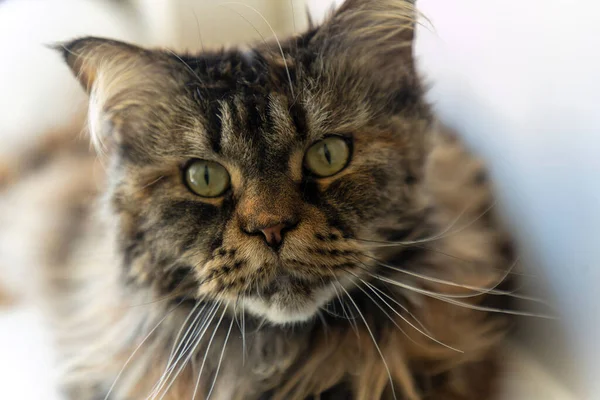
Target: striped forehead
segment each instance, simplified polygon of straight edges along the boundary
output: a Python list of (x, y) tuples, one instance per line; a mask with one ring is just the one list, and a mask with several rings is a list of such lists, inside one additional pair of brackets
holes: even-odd
[(264, 96), (241, 94), (236, 94), (227, 99), (216, 100), (206, 116), (205, 132), (211, 148), (218, 155), (249, 167), (261, 169), (273, 163), (278, 164), (286, 162), (292, 150), (303, 145), (308, 140), (306, 115), (303, 108), (299, 103), (291, 104), (287, 96), (277, 92), (271, 92)]

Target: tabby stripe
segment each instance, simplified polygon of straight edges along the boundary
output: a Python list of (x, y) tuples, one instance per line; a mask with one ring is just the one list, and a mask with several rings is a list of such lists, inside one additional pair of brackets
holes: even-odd
[(206, 115), (207, 119), (207, 130), (208, 136), (212, 150), (216, 153), (220, 153), (221, 149), (222, 131), (222, 106), (219, 102), (215, 101), (208, 102)]

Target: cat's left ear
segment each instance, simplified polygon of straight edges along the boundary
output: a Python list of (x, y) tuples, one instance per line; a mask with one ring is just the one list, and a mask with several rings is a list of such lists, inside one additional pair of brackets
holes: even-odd
[(363, 79), (368, 77), (371, 82), (382, 89), (406, 84), (406, 80), (414, 80), (416, 75), (414, 66), (413, 47), (415, 26), (418, 16), (414, 0), (346, 0), (317, 30), (311, 41), (316, 48), (316, 52), (333, 74), (342, 77), (353, 71)]

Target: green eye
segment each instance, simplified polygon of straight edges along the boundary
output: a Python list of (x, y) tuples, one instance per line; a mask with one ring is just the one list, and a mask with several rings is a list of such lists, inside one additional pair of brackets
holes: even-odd
[(185, 171), (185, 179), (188, 187), (196, 194), (203, 197), (217, 197), (224, 193), (230, 186), (230, 176), (226, 169), (220, 164), (212, 161), (204, 160), (195, 160), (188, 165)]
[(343, 138), (333, 136), (324, 139), (312, 145), (305, 154), (304, 161), (306, 168), (315, 175), (322, 177), (332, 176), (340, 171), (347, 165), (350, 154), (350, 150), (347, 142)]

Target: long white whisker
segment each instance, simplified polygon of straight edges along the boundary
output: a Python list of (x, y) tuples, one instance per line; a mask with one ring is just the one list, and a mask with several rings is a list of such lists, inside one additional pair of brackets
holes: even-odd
[[(445, 347), (458, 352), (463, 353), (463, 352), (441, 342), (429, 335), (419, 329), (411, 323), (405, 317), (400, 314), (375, 291), (375, 287), (371, 285), (350, 271), (346, 271), (353, 275), (369, 288), (377, 297), (404, 321), (416, 330), (433, 341)], [(362, 291), (394, 324), (406, 337), (417, 345), (421, 345), (409, 336), (379, 304), (364, 290), (358, 285), (355, 286)]]
[(196, 396), (199, 386), (202, 374), (210, 348), (215, 336), (222, 321), (225, 315), (227, 308), (223, 306), (223, 311), (219, 320), (209, 340), (201, 366), (196, 383), (194, 388), (192, 400), (195, 400)]
[(239, 319), (238, 318), (238, 306), (240, 299), (239, 294), (238, 297), (237, 297), (233, 307), (233, 319), (241, 333), (241, 323)]
[(295, 12), (294, 8), (294, 4), (293, 0), (290, 0), (291, 12), (292, 16), (293, 30), (295, 35), (297, 33), (296, 20)]
[(361, 239), (360, 241), (371, 242), (377, 247), (392, 247), (404, 245), (409, 245), (426, 243), (438, 240), (453, 234), (461, 232), (471, 226), (491, 210), (496, 204), (494, 201), (490, 206), (485, 209), (480, 215), (466, 224), (452, 231), (452, 229), (464, 215), (471, 205), (466, 206), (460, 214), (441, 232), (428, 238), (414, 240), (410, 241), (388, 242), (382, 241)]
[(244, 309), (245, 298), (242, 298), (242, 357), (243, 365), (245, 364), (246, 352), (246, 343), (245, 324), (245, 307)]
[(385, 304), (399, 317), (406, 323), (418, 332), (425, 336), (434, 342), (440, 345), (449, 349), (460, 353), (464, 353), (464, 351), (457, 349), (438, 340), (423, 331), (410, 322), (408, 319), (403, 316), (396, 310), (384, 299), (375, 291), (376, 288), (379, 292), (379, 289), (365, 281), (359, 278), (366, 286), (370, 288), (377, 297)]
[(201, 48), (203, 53), (205, 53), (206, 52), (202, 38), (199, 21), (196, 13), (193, 7), (191, 7), (191, 10), (194, 16), (197, 27), (198, 36)]
[(419, 321), (413, 313), (405, 306), (391, 296), (375, 286), (370, 284), (371, 288), (372, 287), (387, 298), (398, 306), (411, 317), (412, 317), (415, 322), (419, 325), (422, 330), (430, 335), (432, 335), (431, 334), (421, 321)]
[(180, 342), (179, 340), (183, 331), (186, 327), (189, 320), (194, 314), (196, 310), (202, 303), (198, 302), (191, 310), (188, 315), (184, 321), (175, 338), (169, 357), (167, 364), (167, 368), (173, 360), (176, 353), (180, 348), (187, 335), (197, 320), (202, 314), (203, 311), (206, 306), (206, 303), (204, 303), (202, 309), (198, 313), (196, 317), (193, 321), (188, 327), (184, 336)]
[(294, 92), (293, 85), (290, 72), (287, 63), (283, 49), (281, 44), (274, 30), (271, 25), (265, 17), (255, 8), (249, 5), (243, 3), (237, 2), (227, 2), (221, 4), (236, 4), (250, 9), (260, 16), (263, 21), (267, 24), (273, 35), (279, 48), (285, 68), (286, 72), (289, 82), (291, 95), (294, 97)]
[(345, 292), (349, 299), (352, 303), (357, 311), (371, 337), (375, 347), (379, 354), (381, 358), (387, 373), (390, 382), (390, 386), (394, 400), (397, 400), (397, 398), (394, 387), (394, 383), (388, 365), (374, 336), (365, 318), (360, 310), (358, 306), (347, 290), (342, 286), (341, 289)]
[(451, 298), (455, 297), (458, 298), (465, 298), (472, 297), (469, 295), (461, 295), (445, 294), (440, 292), (436, 292), (425, 289), (419, 288), (405, 283), (399, 282), (387, 277), (374, 274), (367, 269), (365, 264), (362, 264), (366, 267), (360, 267), (356, 265), (369, 275), (375, 278), (383, 281), (389, 283), (391, 283), (397, 286), (419, 293), (423, 292), (425, 294), (429, 294)]
[[(392, 281), (405, 286), (408, 288), (413, 288), (417, 290), (421, 290), (430, 293), (447, 298), (457, 298), (462, 299), (476, 297), (482, 295), (478, 293), (476, 294), (451, 294), (439, 292), (430, 291), (426, 289), (417, 288), (413, 286), (403, 283), (397, 282), (392, 280)], [(365, 267), (358, 267), (370, 274), (372, 274), (368, 269), (366, 264), (362, 263), (358, 258), (354, 258)], [(399, 272), (403, 272), (401, 269)], [(392, 278), (386, 278), (391, 279)], [(385, 266), (387, 265), (382, 265)]]
[[(363, 239), (356, 237), (352, 239), (361, 242), (366, 242), (367, 244), (371, 244), (371, 247), (375, 247), (370, 243), (384, 244), (388, 247), (397, 246), (404, 246), (409, 248), (413, 247), (422, 249), (446, 256), (447, 257), (457, 260), (467, 265), (474, 265), (475, 262), (464, 259), (457, 256), (441, 250), (423, 245), (409, 244), (405, 244), (397, 242), (383, 241)], [(534, 275), (518, 272), (511, 272), (511, 274), (519, 276), (530, 277), (535, 277)], [(505, 271), (502, 269), (493, 267), (492, 269)]]
[(203, 83), (203, 81), (202, 80), (196, 72), (192, 69), (190, 65), (185, 62), (181, 57), (171, 50), (170, 49), (166, 49), (167, 53), (168, 52), (175, 57), (181, 62), (185, 65), (185, 66), (198, 80), (202, 85)]
[[(247, 22), (260, 37), (265, 45), (269, 45), (265, 38), (262, 34), (251, 21), (242, 14), (236, 10), (228, 7), (224, 7), (231, 11), (235, 13), (241, 18)], [(221, 6), (225, 6), (225, 4), (220, 4)]]
[(473, 294), (457, 295), (449, 296), (447, 297), (464, 298), (475, 297), (486, 294), (495, 295), (503, 295), (524, 300), (546, 304), (543, 300), (528, 296), (514, 293), (514, 292), (495, 289), (503, 282), (504, 282), (518, 263), (519, 259), (517, 258), (505, 272), (503, 276), (496, 281), (491, 287), (480, 287), (458, 283), (438, 278), (433, 277), (396, 267), (385, 263), (377, 259), (366, 254), (362, 255), (373, 260), (379, 265), (401, 273), (429, 281), (449, 286), (467, 289), (476, 292)]
[(321, 323), (325, 337), (326, 341), (328, 340), (329, 334), (329, 329), (327, 325), (326, 321), (320, 309), (315, 312), (321, 321)]
[(169, 369), (164, 377), (157, 384), (157, 388), (154, 389), (151, 395), (153, 399), (160, 394), (163, 388), (182, 358), (188, 353), (186, 358), (170, 380), (163, 392), (161, 399), (165, 396), (168, 391), (194, 354), (194, 350), (199, 344), (215, 316), (218, 309), (218, 303), (214, 303), (207, 315), (199, 325), (194, 329), (194, 333), (189, 337), (180, 355)]
[[(354, 315), (353, 314), (351, 319), (349, 315), (350, 314), (348, 314), (342, 298), (335, 285), (332, 285), (333, 288), (335, 292), (337, 298), (342, 308), (342, 310), (346, 316), (351, 326), (357, 337), (359, 337), (358, 327), (357, 327)], [(330, 269), (332, 268), (327, 267), (332, 276), (336, 279), (337, 283), (340, 287), (342, 286), (339, 280), (332, 270)]]
[[(398, 324), (385, 309), (378, 304), (364, 289), (359, 286), (361, 285), (356, 285), (356, 287), (364, 293), (389, 319), (408, 339), (414, 342), (417, 344)], [(366, 281), (364, 281), (357, 276), (355, 275), (356, 278), (360, 280), (364, 283)]]
[(231, 332), (233, 324), (233, 319), (232, 319), (224, 342), (217, 366), (216, 372), (208, 394), (206, 400), (209, 400), (211, 396), (216, 383), (221, 366), (225, 351)]
[[(186, 326), (187, 322), (199, 305), (201, 303), (197, 303), (189, 314), (178, 333), (174, 343), (168, 360), (163, 373), (155, 385), (153, 389), (152, 393), (159, 393), (162, 388), (186, 350), (191, 338), (201, 324), (196, 325), (197, 322), (203, 315), (202, 311), (206, 305), (204, 305), (202, 310), (198, 313), (192, 322), (187, 328), (183, 337), (179, 340), (180, 335)], [(174, 364), (173, 363), (176, 353), (180, 354)], [(182, 352), (182, 347), (184, 348)]]
[(170, 310), (166, 314), (143, 339), (130, 355), (119, 372), (115, 378), (108, 391), (103, 400), (108, 400), (116, 385), (118, 381), (131, 361), (144, 344), (166, 319), (166, 318), (182, 304), (182, 301)]
[(453, 296), (442, 295), (442, 294), (414, 287), (388, 278), (373, 274), (370, 275), (374, 278), (386, 282), (399, 287), (443, 301), (452, 304), (475, 310), (513, 315), (532, 317), (536, 317), (546, 319), (556, 319), (556, 317), (540, 314), (495, 308), (491, 307), (479, 306), (466, 303), (452, 299)]

